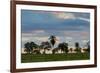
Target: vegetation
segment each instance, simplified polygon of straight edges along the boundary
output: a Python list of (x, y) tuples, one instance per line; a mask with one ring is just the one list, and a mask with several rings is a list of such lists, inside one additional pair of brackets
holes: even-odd
[(28, 53), (32, 53), (33, 49), (34, 47), (34, 49), (38, 48), (38, 45), (33, 42), (27, 42), (24, 46), (26, 52)]
[(50, 42), (52, 45), (53, 47), (55, 44), (57, 39), (56, 38), (54, 35), (50, 36), (49, 40), (50, 38)]
[(68, 53), (68, 43), (62, 42), (64, 43), (61, 43), (58, 45), (58, 49), (59, 48), (66, 53)]
[(42, 42), (40, 46), (41, 49), (44, 49), (44, 53), (45, 55), (45, 51), (49, 48), (51, 48), (51, 46), (49, 42), (47, 40), (46, 42)]
[(87, 46), (87, 52), (90, 52), (90, 44), (88, 40), (87, 44), (88, 48)]
[(75, 51), (80, 52), (81, 52), (81, 49), (78, 42), (76, 42), (75, 45), (76, 48)]
[(86, 60), (90, 58), (89, 55), (89, 53), (76, 53), (70, 54), (72, 53), (68, 54), (36, 54), (38, 55), (32, 54), (24, 54), (20, 55), (22, 56), (22, 58), (21, 62), (23, 63), (32, 62), (41, 62), (54, 61), (66, 61), (64, 60), (68, 61), (71, 60), (69, 61), (74, 60)]
[[(57, 61), (72, 60), (83, 60), (91, 58), (90, 57), (89, 53), (90, 55), (90, 44), (88, 41), (86, 44), (87, 48), (82, 50), (86, 51), (83, 53), (81, 51), (82, 48), (81, 48), (79, 43), (77, 42), (75, 43), (75, 47), (74, 51), (77, 53), (73, 53), (73, 49), (74, 48), (69, 48), (69, 44), (65, 42), (60, 42), (56, 48), (54, 48), (55, 42), (56, 44), (57, 38), (53, 35), (49, 37), (49, 41), (41, 42), (41, 44), (39, 45), (34, 42), (26, 42), (24, 45), (25, 50), (23, 50), (27, 53), (25, 54), (21, 54), (21, 60), (23, 63), (30, 62), (42, 62), (46, 61), (44, 62), (49, 61)], [(51, 51), (51, 54), (47, 53), (47, 51)], [(60, 54), (59, 52), (60, 50)]]

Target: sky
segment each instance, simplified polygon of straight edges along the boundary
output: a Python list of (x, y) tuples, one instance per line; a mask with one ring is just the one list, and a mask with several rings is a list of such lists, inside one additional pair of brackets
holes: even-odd
[(32, 41), (38, 44), (40, 44), (42, 42), (49, 41), (48, 37), (49, 38), (52, 35), (56, 36), (57, 40), (56, 45), (62, 42), (70, 43), (69, 44), (70, 47), (74, 47), (75, 43), (75, 42), (79, 42), (80, 46), (83, 47), (86, 43), (86, 42), (90, 40), (90, 13), (78, 12), (67, 12), (61, 11), (63, 12), (59, 11), (47, 11), (25, 10), (21, 10), (21, 32), (22, 38), (21, 40), (22, 44), (22, 48), (23, 48), (25, 43), (28, 42)]

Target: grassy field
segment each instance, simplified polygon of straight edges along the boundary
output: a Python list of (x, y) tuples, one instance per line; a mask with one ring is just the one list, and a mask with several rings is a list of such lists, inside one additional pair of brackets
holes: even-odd
[(89, 53), (75, 53), (71, 54), (22, 54), (21, 57), (21, 62), (23, 63), (36, 62), (41, 62), (54, 61), (62, 61), (75, 60), (86, 60), (90, 58), (89, 55)]

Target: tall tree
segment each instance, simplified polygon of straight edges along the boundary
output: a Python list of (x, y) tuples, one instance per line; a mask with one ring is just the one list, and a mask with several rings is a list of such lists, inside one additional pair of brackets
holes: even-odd
[(77, 48), (79, 48), (79, 43), (77, 41), (75, 44), (76, 49)]
[(82, 51), (81, 50), (78, 42), (76, 42), (75, 45), (76, 49), (74, 50), (78, 52), (78, 53)]
[(52, 46), (54, 46), (57, 40), (55, 36), (54, 35), (50, 36), (49, 40), (50, 38), (50, 44), (51, 42)]
[(90, 52), (90, 42), (88, 40), (87, 45), (87, 52)]

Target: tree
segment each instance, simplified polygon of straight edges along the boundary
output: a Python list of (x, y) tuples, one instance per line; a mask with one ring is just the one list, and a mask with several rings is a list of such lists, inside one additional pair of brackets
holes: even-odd
[(90, 52), (90, 42), (88, 40), (87, 45), (87, 52)]
[(38, 45), (33, 42), (28, 42), (24, 44), (25, 51), (28, 53), (32, 53), (33, 51), (33, 47), (34, 49), (38, 48)]
[(52, 54), (56, 54), (54, 53), (58, 52), (59, 48), (55, 48), (52, 50)]
[(62, 42), (64, 43), (60, 43), (58, 46), (58, 48), (62, 49), (60, 50), (66, 53), (68, 52), (68, 43)]
[(38, 48), (38, 45), (36, 43), (32, 42), (30, 42), (30, 47), (32, 51), (34, 47), (34, 49)]
[(44, 55), (46, 51), (48, 48), (51, 48), (51, 46), (49, 42), (47, 40), (46, 42), (42, 42), (40, 46), (43, 50), (44, 48)]
[(79, 43), (77, 41), (75, 44), (76, 49), (77, 48), (79, 48)]
[(30, 47), (30, 43), (28, 42), (24, 44), (25, 51), (28, 53), (32, 52), (31, 51)]
[(75, 51), (80, 52), (81, 52), (81, 50), (78, 42), (76, 42), (75, 45), (76, 48)]
[(69, 50), (72, 54), (73, 49), (74, 48), (70, 48)]
[(36, 54), (40, 54), (40, 50), (36, 48), (40, 48), (38, 47), (40, 46), (35, 43), (34, 42), (30, 42), (30, 46), (32, 53)]
[(50, 36), (49, 40), (50, 38), (50, 44), (51, 42), (52, 46), (54, 46), (56, 42), (56, 37), (54, 35)]

